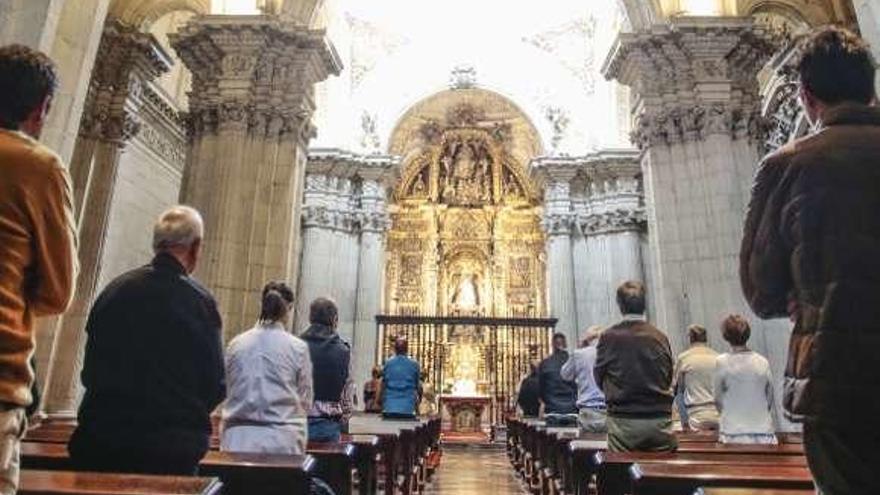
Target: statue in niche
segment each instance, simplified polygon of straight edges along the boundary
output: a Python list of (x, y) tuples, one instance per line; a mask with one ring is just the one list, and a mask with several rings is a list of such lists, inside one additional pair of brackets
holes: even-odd
[(470, 312), (476, 311), (480, 306), (480, 298), (478, 286), (478, 276), (471, 273), (464, 273), (461, 277), (457, 284), (452, 297), (452, 307), (461, 311)]
[(476, 206), (491, 199), (491, 179), (490, 158), (484, 146), (478, 141), (469, 140), (455, 143), (448, 146), (440, 159), (441, 173), (441, 199), (450, 204), (470, 206)]
[(412, 189), (412, 195), (418, 197), (422, 197), (426, 196), (427, 186), (425, 182), (423, 173), (419, 173), (414, 182)]

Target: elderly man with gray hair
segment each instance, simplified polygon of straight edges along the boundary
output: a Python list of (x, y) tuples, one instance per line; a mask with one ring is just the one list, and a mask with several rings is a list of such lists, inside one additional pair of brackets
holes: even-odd
[(162, 213), (154, 226), (153, 241), (154, 257), (150, 263), (120, 276), (108, 284), (93, 304), (86, 327), (88, 336), (82, 380), (85, 391), (78, 415), (78, 426), (69, 444), (73, 464), (80, 470), (168, 474), (194, 474), (200, 460), (208, 449), (211, 430), (210, 413), (223, 400), (225, 393), (223, 352), (221, 341), (221, 321), (214, 299), (206, 289), (190, 276), (199, 261), (204, 228), (201, 215), (189, 206), (175, 206)]
[(582, 432), (591, 433), (606, 433), (606, 407), (604, 394), (596, 382), (594, 376), (594, 368), (596, 361), (596, 346), (604, 328), (597, 324), (587, 329), (580, 348), (574, 351), (561, 369), (560, 375), (564, 380), (576, 382), (578, 388), (577, 401), (579, 426)]

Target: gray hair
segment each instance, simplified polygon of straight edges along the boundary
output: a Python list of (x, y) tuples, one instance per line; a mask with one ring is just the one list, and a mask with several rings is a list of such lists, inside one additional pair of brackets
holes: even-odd
[(585, 333), (583, 341), (587, 345), (600, 338), (605, 329), (602, 325), (593, 325), (588, 328)]
[(189, 247), (202, 238), (204, 231), (204, 226), (201, 214), (193, 208), (185, 205), (176, 205), (164, 211), (159, 217), (154, 225), (152, 246), (155, 253), (175, 247)]

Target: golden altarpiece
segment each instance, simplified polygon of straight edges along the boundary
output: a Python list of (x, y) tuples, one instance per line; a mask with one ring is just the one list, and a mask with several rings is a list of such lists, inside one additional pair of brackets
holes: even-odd
[[(540, 318), (546, 314), (545, 243), (541, 225), (541, 200), (526, 172), (528, 147), (517, 140), (535, 140), (532, 127), (505, 99), (483, 90), (451, 90), (440, 95), (407, 117), (419, 123), (404, 129), (402, 176), (396, 188), (391, 212), (392, 224), (387, 240), (386, 291), (386, 314), (400, 317), (379, 325), (383, 356), (389, 356), (392, 337), (407, 335), (412, 353), (424, 368), (426, 386), (440, 398), (447, 396), (492, 400), (491, 411), (497, 420), (510, 407), (520, 380), (527, 373), (529, 361), (546, 355), (552, 321)], [(481, 407), (456, 415), (454, 430), (477, 429)]]

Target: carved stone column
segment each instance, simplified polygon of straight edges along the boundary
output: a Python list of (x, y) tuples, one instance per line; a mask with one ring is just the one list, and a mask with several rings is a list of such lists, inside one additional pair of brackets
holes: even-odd
[[(633, 139), (640, 149), (648, 216), (653, 287), (657, 325), (668, 333), (675, 351), (686, 346), (685, 327), (692, 322), (715, 329), (726, 312), (748, 312), (738, 281), (738, 257), (743, 221), (751, 180), (759, 158), (762, 124), (759, 114), (757, 73), (774, 49), (766, 34), (749, 19), (737, 18), (678, 19), (644, 32), (621, 34), (606, 64), (605, 74), (633, 89), (635, 121)], [(710, 332), (710, 342), (718, 349), (724, 348), (719, 332)], [(756, 348), (765, 349), (768, 344), (760, 333), (752, 338)], [(762, 326), (755, 317), (753, 323)]]
[(193, 75), (193, 89), (190, 95), (190, 142), (180, 201), (193, 205), (205, 215), (206, 231), (203, 259), (196, 274), (216, 296), (227, 338), (251, 326), (258, 315), (260, 290), (267, 280), (286, 280), (295, 286), (300, 238), (300, 212), (308, 141), (313, 137), (314, 84), (341, 70), (338, 56), (323, 32), (285, 23), (271, 16), (197, 16), (170, 40)]
[(543, 225), (546, 235), (547, 271), (549, 295), (549, 315), (558, 319), (556, 330), (566, 334), (570, 347), (576, 343), (579, 325), (577, 319), (572, 246), (572, 237), (575, 221), (571, 198), (571, 181), (576, 173), (575, 167), (546, 167), (544, 161), (536, 161), (532, 166), (541, 173), (545, 186), (545, 210)]
[(84, 325), (98, 288), (104, 256), (104, 245), (108, 228), (120, 157), (126, 144), (139, 130), (143, 86), (169, 69), (171, 61), (152, 36), (111, 21), (106, 27), (101, 42), (71, 166), (76, 214), (79, 230), (79, 260), (81, 269), (72, 306), (61, 320), (59, 329), (55, 336), (50, 362), (44, 407), (46, 414), (64, 416), (75, 414), (80, 390), (79, 374), (82, 364), (85, 340)]
[(382, 163), (380, 166), (366, 167), (359, 172), (364, 179), (361, 195), (360, 238), (357, 283), (356, 313), (352, 346), (354, 363), (353, 368), (355, 383), (364, 383), (369, 377), (377, 355), (376, 315), (381, 311), (385, 289), (383, 285), (385, 264), (386, 234), (390, 226), (390, 220), (387, 210), (386, 190), (388, 189), (389, 167)]

